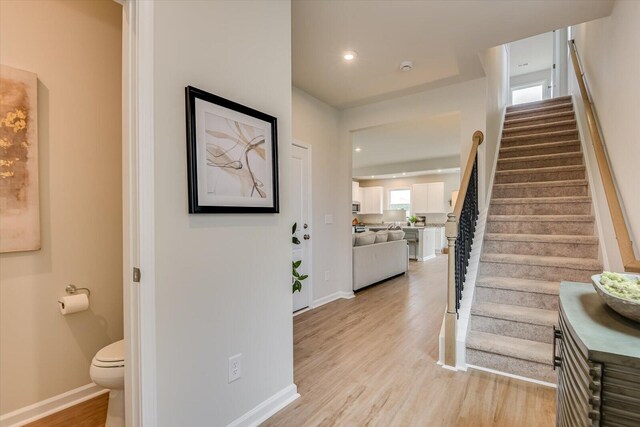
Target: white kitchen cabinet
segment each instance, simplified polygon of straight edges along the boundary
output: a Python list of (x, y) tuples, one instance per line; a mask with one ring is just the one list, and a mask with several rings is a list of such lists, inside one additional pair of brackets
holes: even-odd
[(361, 205), (361, 214), (383, 214), (383, 195), (384, 191), (383, 187), (360, 187), (362, 201), (360, 199)]
[(436, 213), (440, 213), (445, 212), (444, 205), (444, 182), (436, 182), (432, 183), (413, 184), (412, 188), (411, 201), (413, 214)]
[(360, 189), (359, 182), (355, 181), (352, 181), (352, 201), (355, 202), (362, 202), (361, 197), (361, 193)]

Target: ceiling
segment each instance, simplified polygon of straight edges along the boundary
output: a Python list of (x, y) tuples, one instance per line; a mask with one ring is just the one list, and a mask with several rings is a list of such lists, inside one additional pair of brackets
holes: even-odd
[[(292, 69), (294, 86), (337, 108), (345, 108), (465, 81), (485, 76), (477, 54), (485, 49), (571, 25), (610, 15), (613, 0), (560, 0), (550, 1), (528, 0), (457, 0), (410, 1), (406, 0), (367, 1), (348, 0), (336, 1), (314, 1), (294, 0), (292, 4)], [(399, 63), (404, 60), (413, 60), (414, 70), (407, 72), (400, 71)], [(358, 55), (354, 61), (347, 63), (342, 59), (342, 53), (349, 50), (356, 51)]]
[[(352, 165), (354, 172), (376, 166), (392, 164), (402, 164), (420, 159), (436, 159), (460, 155), (460, 113), (454, 112), (437, 116), (425, 117), (379, 126), (358, 131), (352, 133), (353, 163)], [(397, 170), (400, 174), (404, 170)]]
[(509, 44), (510, 64), (510, 76), (516, 76), (552, 68), (553, 62), (553, 44), (554, 32), (550, 32), (517, 41)]

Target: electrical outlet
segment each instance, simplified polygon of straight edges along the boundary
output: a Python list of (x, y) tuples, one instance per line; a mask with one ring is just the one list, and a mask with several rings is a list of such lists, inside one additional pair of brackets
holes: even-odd
[(230, 383), (240, 378), (242, 373), (242, 354), (239, 354), (229, 357), (228, 371), (228, 382)]
[(324, 279), (325, 281), (329, 281), (330, 280), (331, 272), (330, 270), (326, 270), (324, 273)]

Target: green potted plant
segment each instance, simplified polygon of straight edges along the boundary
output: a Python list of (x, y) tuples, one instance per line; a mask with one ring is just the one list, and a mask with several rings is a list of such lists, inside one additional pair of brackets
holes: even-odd
[[(302, 290), (302, 282), (309, 277), (307, 275), (301, 274), (296, 270), (302, 265), (302, 260), (298, 260), (296, 261), (292, 261), (292, 293), (299, 292)], [(301, 243), (295, 234), (297, 229), (297, 223), (294, 223), (292, 227), (292, 244), (297, 245)]]
[(415, 226), (416, 221), (417, 223), (417, 217), (415, 215), (411, 215), (413, 216), (410, 216), (409, 220), (411, 224), (411, 226)]

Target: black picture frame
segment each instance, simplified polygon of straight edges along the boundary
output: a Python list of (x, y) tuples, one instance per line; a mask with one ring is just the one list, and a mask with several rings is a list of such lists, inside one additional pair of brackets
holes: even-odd
[[(275, 117), (205, 91), (188, 85), (185, 89), (186, 111), (186, 125), (188, 188), (188, 199), (189, 213), (196, 214), (229, 213), (279, 213), (278, 156), (277, 121)], [(203, 198), (203, 184), (206, 180), (205, 174), (212, 173), (209, 167), (216, 169), (215, 173), (222, 173), (221, 169), (232, 169), (241, 181), (240, 176), (244, 175), (244, 182), (251, 180), (250, 195), (225, 195), (218, 198), (232, 200), (216, 201), (218, 196), (206, 194)], [(214, 147), (217, 151), (213, 155), (225, 156), (226, 162), (210, 161), (211, 157), (203, 132), (221, 134), (215, 130), (203, 128), (206, 124), (198, 122), (198, 109), (213, 108), (221, 114), (205, 112), (217, 120), (232, 121), (238, 131), (234, 140), (228, 136), (219, 140), (228, 144), (223, 148)], [(263, 163), (265, 180), (271, 179), (270, 183), (259, 180), (251, 169), (248, 155), (250, 151), (258, 151), (257, 147), (262, 144), (259, 137), (264, 137), (264, 156)], [(251, 131), (256, 130), (265, 132), (247, 141), (241, 128)], [(228, 159), (227, 152), (235, 153), (235, 158)], [(239, 117), (242, 122), (229, 119), (228, 116)], [(235, 141), (234, 147), (226, 150), (231, 141)], [(248, 122), (256, 123), (258, 127), (244, 124)], [(197, 99), (204, 102), (197, 105)], [(269, 196), (262, 197), (263, 192)], [(269, 189), (268, 194), (263, 188)], [(263, 124), (266, 128), (260, 129)], [(245, 144), (243, 150), (241, 144)]]

